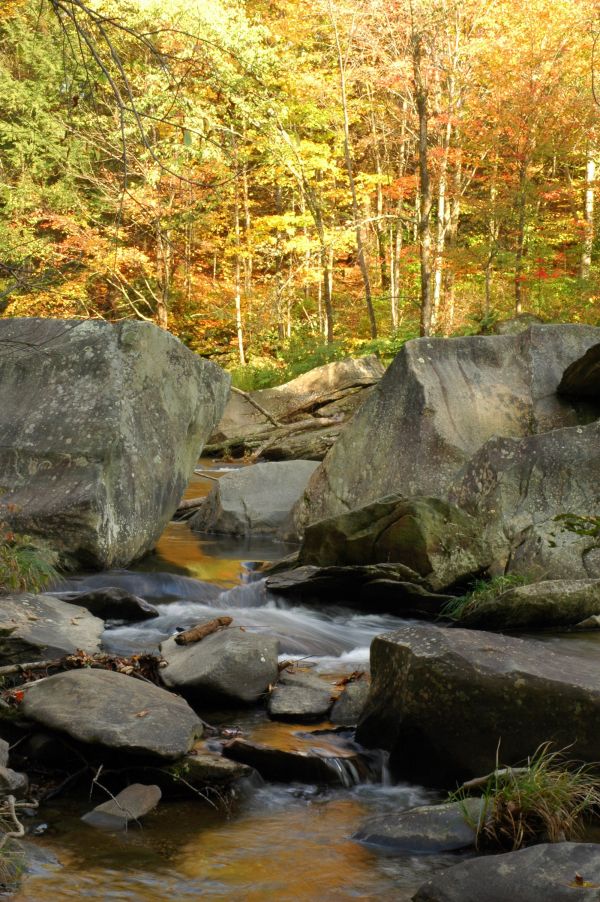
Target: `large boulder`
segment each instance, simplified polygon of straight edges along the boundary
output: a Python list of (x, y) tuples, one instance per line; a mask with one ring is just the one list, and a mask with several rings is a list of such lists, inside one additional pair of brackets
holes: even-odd
[(303, 492), (310, 477), (318, 465), (315, 461), (294, 460), (282, 462), (261, 463), (227, 472), (215, 483), (211, 491), (189, 522), (191, 529), (201, 532), (246, 536), (255, 535), (276, 535), (283, 529), (295, 504)]
[(178, 645), (173, 637), (162, 643), (160, 652), (168, 665), (161, 670), (161, 679), (166, 686), (193, 698), (197, 703), (211, 706), (219, 703), (250, 704), (256, 702), (278, 678), (278, 640), (262, 634), (246, 632), (234, 627), (210, 634), (200, 641), (189, 645)]
[(66, 733), (75, 740), (126, 753), (170, 760), (181, 758), (191, 749), (196, 739), (203, 735), (203, 723), (183, 699), (155, 685), (116, 672), (99, 669), (81, 669), (60, 673), (25, 686), (21, 708), (26, 717), (52, 729)]
[(575, 325), (535, 326), (518, 335), (475, 336), (450, 339), (418, 339), (407, 342), (312, 478), (294, 513), (296, 529), (301, 532), (308, 524), (362, 506), (391, 493), (406, 495), (443, 495), (457, 472), (484, 443), (494, 435), (518, 437), (590, 421), (600, 413), (600, 403), (586, 406), (555, 395), (565, 368), (600, 340), (599, 328)]
[(125, 565), (151, 549), (178, 505), (203, 445), (224, 409), (230, 377), (214, 364), (193, 354), (171, 335), (148, 323), (34, 319), (0, 319), (0, 432), (3, 438), (0, 450), (0, 517), (20, 531), (44, 537), (56, 550), (82, 564), (102, 568)]
[(573, 362), (565, 371), (557, 390), (560, 395), (574, 399), (587, 400), (598, 403), (600, 396), (600, 343), (590, 348), (581, 358)]
[(0, 661), (4, 664), (14, 664), (54, 658), (73, 653), (80, 649), (90, 654), (99, 653), (101, 636), (104, 631), (104, 622), (90, 613), (87, 609), (49, 596), (29, 594), (0, 596)]
[(548, 648), (547, 643), (523, 640), (481, 631), (423, 625), (407, 627), (374, 639), (371, 648), (371, 691), (357, 729), (357, 740), (365, 745), (389, 749), (392, 768), (399, 776), (417, 781), (455, 787), (456, 780), (480, 776), (494, 770), (498, 762), (510, 766), (533, 754), (540, 745), (548, 740), (577, 760), (597, 761), (600, 742), (600, 662)]
[(466, 609), (460, 617), (460, 625), (479, 629), (506, 630), (567, 627), (576, 625), (591, 618), (600, 617), (600, 579), (592, 580), (546, 580), (529, 585), (516, 586), (499, 595), (492, 596)]
[(485, 570), (491, 561), (490, 552), (481, 535), (481, 527), (476, 518), (443, 500), (428, 497), (408, 499), (398, 496), (390, 496), (350, 512), (316, 522), (306, 529), (299, 555), (299, 564), (326, 567), (337, 565), (365, 565), (391, 562), (401, 564), (414, 571), (425, 580), (428, 588), (438, 591)]
[[(349, 358), (320, 366), (280, 386), (251, 392), (249, 398), (232, 391), (222, 418), (210, 439), (208, 449), (209, 453), (241, 453), (256, 449), (268, 440), (270, 446), (262, 455), (272, 460), (299, 459), (320, 460), (334, 443), (347, 422), (383, 374), (385, 366), (374, 356), (355, 359)], [(314, 416), (316, 429), (295, 433), (285, 429), (276, 429), (272, 421), (261, 412), (260, 408), (267, 411), (274, 420), (288, 425)], [(337, 422), (327, 426), (317, 421), (324, 417)]]
[(519, 439), (495, 438), (486, 443), (463, 470), (450, 490), (449, 498), (466, 512), (478, 518), (493, 560), (493, 571), (518, 573), (539, 579), (573, 579), (600, 578), (600, 545), (597, 537), (583, 534), (560, 517), (565, 514), (586, 517), (600, 517), (600, 421), (588, 425), (562, 429)]
[(571, 902), (580, 898), (596, 902), (600, 885), (600, 845), (595, 843), (564, 843), (538, 845), (514, 852), (471, 859), (437, 873), (424, 884), (413, 897), (413, 902)]

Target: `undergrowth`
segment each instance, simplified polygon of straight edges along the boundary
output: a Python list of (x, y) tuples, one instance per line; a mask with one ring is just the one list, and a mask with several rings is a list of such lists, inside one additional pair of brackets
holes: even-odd
[(0, 525), (0, 594), (12, 592), (26, 591), (37, 592), (46, 588), (58, 579), (59, 575), (56, 564), (56, 554), (45, 545), (35, 542), (31, 537), (13, 532), (5, 526)]
[(470, 614), (494, 600), (508, 590), (531, 582), (531, 577), (521, 574), (506, 574), (508, 575), (496, 576), (489, 580), (478, 579), (474, 582), (470, 591), (462, 596), (457, 597), (446, 603), (442, 610), (442, 615), (453, 620), (461, 620), (466, 614)]
[[(551, 743), (541, 745), (523, 767), (497, 768), (479, 789), (484, 801), (484, 814), (476, 823), (469, 817), (465, 807), (465, 818), (477, 833), (477, 847), (493, 850), (515, 850), (528, 845), (545, 842), (560, 842), (580, 838), (584, 830), (586, 817), (600, 812), (600, 780), (595, 765), (580, 765), (565, 758), (563, 752), (551, 751)], [(450, 800), (464, 802), (470, 795), (470, 791), (462, 788), (449, 796)]]

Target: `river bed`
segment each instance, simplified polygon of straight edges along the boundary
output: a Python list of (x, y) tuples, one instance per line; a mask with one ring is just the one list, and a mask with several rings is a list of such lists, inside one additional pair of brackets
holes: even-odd
[[(350, 839), (364, 817), (435, 801), (437, 797), (422, 786), (389, 785), (384, 768), (382, 782), (364, 784), (345, 789), (262, 783), (245, 786), (237, 798), (215, 807), (201, 800), (165, 801), (138, 826), (119, 836), (92, 829), (80, 821), (81, 815), (104, 799), (79, 797), (46, 803), (37, 819), (48, 825), (42, 836), (27, 839), (28, 846), (36, 845), (38, 862), (14, 899), (30, 902), (76, 899), (148, 902), (194, 898), (258, 900), (330, 900), (391, 898), (405, 902), (432, 872), (457, 861), (457, 856), (384, 856)], [(218, 538), (201, 540), (184, 524), (170, 523), (155, 552), (133, 570), (82, 576), (69, 581), (69, 588), (119, 584), (157, 605), (161, 616), (145, 623), (108, 629), (103, 640), (108, 651), (127, 654), (156, 650), (160, 641), (179, 629), (227, 612), (237, 625), (279, 636), (282, 659), (298, 659), (335, 681), (344, 673), (367, 668), (371, 637), (407, 622), (389, 615), (364, 615), (338, 605), (325, 610), (295, 604), (267, 593), (263, 582), (258, 579), (254, 562), (279, 559), (293, 549), (276, 542), (243, 542)], [(290, 746), (302, 741), (299, 735), (328, 725), (306, 726), (271, 722), (262, 710), (214, 713), (213, 719), (242, 728), (248, 738)], [(210, 480), (195, 475), (185, 497), (196, 497), (210, 490)], [(203, 460), (212, 476), (222, 472)]]

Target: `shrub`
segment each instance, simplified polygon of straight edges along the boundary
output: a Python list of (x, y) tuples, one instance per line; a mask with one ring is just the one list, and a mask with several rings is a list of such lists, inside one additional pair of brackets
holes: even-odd
[[(498, 768), (483, 781), (470, 781), (478, 785), (484, 800), (484, 816), (475, 824), (465, 815), (477, 833), (477, 846), (497, 850), (514, 850), (537, 843), (566, 841), (579, 838), (583, 832), (586, 816), (597, 814), (600, 809), (600, 780), (594, 765), (582, 765), (566, 760), (562, 752), (552, 752), (550, 742), (541, 745), (523, 767)], [(469, 796), (469, 783), (449, 797), (453, 801), (463, 801)]]

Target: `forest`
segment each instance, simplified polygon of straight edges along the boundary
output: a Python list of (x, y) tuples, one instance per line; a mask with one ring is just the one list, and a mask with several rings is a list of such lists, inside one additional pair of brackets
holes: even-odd
[(241, 388), (261, 388), (338, 357), (376, 352), (391, 357), (406, 339), (421, 335), (452, 336), (492, 331), (495, 321), (525, 312), (550, 322), (600, 322), (600, 282), (594, 207), (599, 153), (598, 12), (592, 0), (349, 0), (212, 0), (195, 4), (178, 0), (3, 0), (0, 23), (0, 315), (148, 320), (172, 332), (192, 349), (230, 369)]

